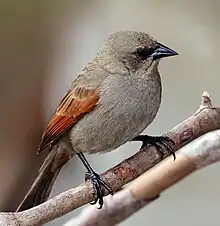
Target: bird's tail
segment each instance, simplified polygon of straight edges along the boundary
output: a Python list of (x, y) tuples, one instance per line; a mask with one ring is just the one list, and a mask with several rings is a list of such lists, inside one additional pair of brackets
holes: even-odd
[(21, 203), (18, 207), (16, 211), (22, 211), (28, 209), (29, 209), (40, 204), (44, 202), (48, 199), (54, 183), (62, 167), (69, 159), (67, 152), (63, 151), (51, 150), (47, 156), (42, 166), (39, 171), (39, 173), (25, 197)]

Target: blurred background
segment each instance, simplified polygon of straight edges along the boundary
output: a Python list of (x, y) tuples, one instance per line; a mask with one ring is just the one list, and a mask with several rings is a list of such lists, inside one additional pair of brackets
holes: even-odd
[[(201, 95), (204, 90), (209, 92), (215, 105), (220, 106), (219, 92), (219, 83), (220, 35), (219, 20), (220, 1), (216, 0), (203, 1), (199, 0), (116, 0), (52, 0), (45, 1), (13, 0), (1, 0), (0, 5), (0, 104), (1, 108), (0, 115), (0, 211), (7, 211), (15, 210), (34, 178), (43, 159), (43, 154), (37, 157), (36, 152), (42, 131), (49, 118), (61, 99), (68, 89), (73, 79), (89, 60), (93, 58), (103, 41), (110, 33), (120, 30), (134, 30), (147, 32), (163, 43), (177, 51), (180, 56), (162, 60), (160, 67), (163, 84), (163, 98), (161, 107), (154, 123), (146, 130), (147, 134), (158, 135), (170, 129), (196, 111), (199, 105)], [(194, 226), (219, 225), (220, 178), (219, 177), (220, 167), (218, 164), (194, 174), (163, 193), (160, 199), (140, 211), (119, 225), (130, 226), (135, 224), (144, 225)], [(63, 169), (53, 189), (52, 196), (79, 184), (83, 181), (85, 170), (80, 161), (75, 157)], [(111, 153), (103, 155), (88, 156), (90, 163), (98, 172), (102, 172), (134, 153), (139, 149), (140, 144), (129, 143)], [(47, 224), (47, 226), (60, 226), (79, 213), (79, 209)]]

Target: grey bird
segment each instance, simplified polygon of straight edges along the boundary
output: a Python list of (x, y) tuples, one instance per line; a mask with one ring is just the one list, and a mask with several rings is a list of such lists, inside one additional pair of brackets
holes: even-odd
[(143, 32), (129, 31), (121, 31), (111, 34), (93, 60), (87, 64), (87, 65), (72, 83), (71, 87), (61, 102), (52, 116), (42, 136), (38, 151), (49, 150), (44, 162), (39, 171), (38, 175), (26, 196), (16, 211), (28, 209), (41, 203), (47, 200), (51, 191), (53, 184), (63, 165), (75, 155), (78, 155), (80, 159), (85, 166), (94, 188), (94, 202), (91, 204), (99, 203), (99, 209), (103, 204), (103, 189), (107, 189), (112, 194), (112, 190), (99, 176), (92, 168), (87, 161), (83, 153), (90, 153), (88, 154), (109, 152), (129, 141), (142, 141), (144, 145), (154, 145), (158, 150), (162, 158), (163, 154), (161, 147), (163, 145), (175, 156), (172, 150), (173, 141), (167, 137), (140, 135), (148, 125), (150, 125), (157, 113), (161, 102), (161, 79), (158, 70), (158, 65), (161, 58), (178, 55), (175, 51), (158, 42), (147, 34)]

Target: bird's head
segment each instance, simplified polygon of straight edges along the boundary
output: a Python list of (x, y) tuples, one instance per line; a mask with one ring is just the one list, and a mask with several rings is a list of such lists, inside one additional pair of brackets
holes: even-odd
[(102, 53), (110, 55), (114, 57), (118, 60), (123, 61), (130, 70), (136, 70), (139, 68), (144, 66), (145, 70), (151, 66), (157, 66), (160, 59), (166, 57), (178, 55), (178, 53), (162, 44), (158, 42), (153, 38), (147, 34), (143, 32), (129, 31), (119, 31), (111, 34), (104, 44), (102, 49)]

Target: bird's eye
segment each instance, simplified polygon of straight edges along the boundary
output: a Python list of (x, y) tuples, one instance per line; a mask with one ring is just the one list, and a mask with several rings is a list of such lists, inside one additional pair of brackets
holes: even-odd
[(139, 59), (140, 57), (141, 60), (145, 60), (153, 53), (153, 49), (151, 49), (144, 47), (138, 47), (135, 53)]

